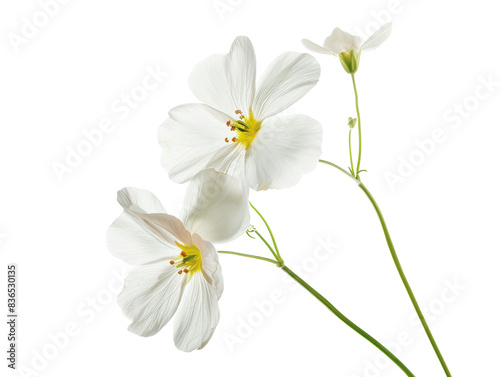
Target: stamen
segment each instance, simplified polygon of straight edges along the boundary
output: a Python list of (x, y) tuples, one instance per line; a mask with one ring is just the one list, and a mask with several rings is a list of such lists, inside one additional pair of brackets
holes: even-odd
[(225, 138), (225, 142), (229, 142), (229, 139), (227, 138)]
[(232, 142), (236, 142), (236, 137), (233, 137), (232, 140)]
[(236, 127), (235, 126), (231, 126), (231, 131), (235, 131)]
[(235, 113), (238, 114), (242, 114), (242, 111), (240, 110), (236, 110)]
[(181, 249), (180, 255), (174, 259), (169, 262), (172, 266), (176, 268), (179, 275), (183, 273), (189, 274), (191, 276), (197, 272), (201, 270), (202, 262), (201, 253), (197, 246), (193, 245), (189, 246), (176, 242), (177, 246)]
[(227, 126), (229, 127), (231, 125), (231, 121), (229, 119), (226, 123)]
[(246, 118), (245, 117), (244, 115), (240, 115), (240, 117), (238, 117), (242, 120)]

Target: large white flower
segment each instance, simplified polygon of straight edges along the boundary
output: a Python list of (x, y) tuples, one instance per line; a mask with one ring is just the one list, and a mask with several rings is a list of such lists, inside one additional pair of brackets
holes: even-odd
[(392, 27), (392, 23), (386, 23), (375, 32), (363, 43), (360, 37), (352, 35), (343, 31), (339, 28), (335, 28), (331, 34), (325, 40), (322, 47), (307, 39), (302, 40), (305, 47), (312, 51), (320, 53), (338, 55), (342, 64), (347, 72), (352, 74), (356, 72), (358, 67), (361, 51), (373, 50), (378, 47), (387, 40), (391, 33)]
[(320, 67), (316, 60), (308, 54), (290, 52), (284, 53), (274, 60), (256, 86), (256, 61), (253, 46), (247, 37), (238, 37), (234, 41), (228, 54), (214, 55), (196, 65), (189, 79), (191, 90), (203, 104), (186, 104), (170, 109), (169, 117), (159, 128), (159, 142), (163, 149), (162, 164), (168, 171), (171, 179), (180, 183), (188, 181), (199, 171), (209, 167), (237, 177), (255, 190), (289, 187), (297, 183), (303, 174), (313, 170), (321, 154), (322, 128), (316, 120), (304, 115), (273, 116), (289, 107), (302, 97), (317, 83), (320, 73)]
[(124, 188), (118, 192), (118, 201), (124, 210), (107, 231), (108, 247), (113, 255), (136, 267), (128, 275), (118, 301), (125, 315), (132, 320), (128, 330), (142, 336), (153, 336), (177, 313), (174, 322), (174, 342), (179, 349), (187, 352), (204, 347), (212, 336), (219, 319), (218, 300), (223, 292), (223, 280), (216, 250), (211, 242), (227, 241), (238, 236), (248, 227), (249, 219), (247, 196), (238, 179), (210, 170), (201, 171), (193, 180), (187, 191), (180, 220), (168, 214), (155, 196), (148, 191), (134, 188)]

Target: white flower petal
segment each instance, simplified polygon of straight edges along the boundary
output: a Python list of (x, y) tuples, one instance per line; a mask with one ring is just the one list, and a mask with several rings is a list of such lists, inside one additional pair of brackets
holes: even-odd
[(220, 267), (219, 257), (217, 252), (214, 246), (209, 242), (203, 240), (198, 234), (193, 234), (193, 242), (198, 248), (201, 252), (203, 273), (208, 282), (216, 288), (217, 296), (219, 300), (224, 290), (224, 285), (221, 266)]
[(146, 225), (162, 238), (172, 245), (176, 245), (176, 242), (180, 242), (186, 245), (192, 245), (192, 240), (191, 235), (184, 227), (184, 226), (180, 220), (173, 216), (165, 214), (146, 214), (137, 216), (144, 221)]
[(192, 234), (197, 233), (205, 240), (212, 242), (226, 242), (240, 236), (249, 226), (248, 192), (243, 189), (241, 184), (236, 178), (217, 172), (212, 169), (207, 169), (195, 176), (188, 186), (185, 196), (181, 217), (185, 226)]
[(258, 86), (253, 109), (256, 120), (263, 120), (284, 110), (292, 105), (301, 98), (318, 82), (320, 74), (320, 66), (314, 57), (308, 54), (301, 54), (293, 52), (288, 52), (280, 55), (272, 62), (262, 77)]
[(334, 53), (325, 48), (307, 39), (302, 39), (302, 42), (305, 47), (310, 50), (314, 52), (331, 55)]
[(337, 55), (345, 51), (352, 50), (358, 50), (361, 45), (361, 39), (348, 33), (343, 31), (339, 28), (335, 28), (330, 36), (325, 39), (324, 46), (327, 49)]
[(168, 258), (176, 254), (175, 241), (180, 240), (191, 242), (191, 236), (184, 228), (178, 219), (165, 213), (165, 210), (157, 198), (150, 191), (129, 187), (118, 191), (118, 201), (125, 210), (113, 223), (108, 230), (107, 235), (108, 248), (113, 255), (132, 265), (138, 265), (152, 262), (164, 258)]
[(129, 327), (129, 331), (142, 336), (151, 336), (155, 334), (170, 320), (177, 309), (188, 277), (185, 274), (179, 275), (176, 268), (167, 261), (139, 266), (132, 270), (126, 278), (124, 288), (118, 298), (118, 302), (124, 313), (127, 317), (133, 320)]
[(225, 123), (232, 118), (204, 104), (186, 104), (173, 108), (169, 113), (169, 118), (160, 126), (158, 134), (159, 144), (164, 150), (161, 160), (162, 164), (169, 173), (170, 178), (177, 183), (183, 183), (189, 181), (200, 171), (206, 168), (209, 160), (221, 149), (229, 147), (224, 138), (231, 138), (234, 133), (230, 132)]
[(264, 190), (270, 188), (279, 189), (296, 185), (303, 174), (312, 171), (316, 165), (321, 154), (322, 132), (322, 127), (316, 120), (304, 115), (290, 115), (288, 116), (276, 117), (268, 119), (263, 122), (262, 127), (248, 151), (246, 158), (246, 174), (249, 186), (256, 190)]
[(218, 299), (216, 290), (204, 277), (203, 273), (195, 273), (185, 288), (183, 296), (174, 321), (174, 341), (177, 348), (183, 351), (188, 352), (201, 348), (206, 345), (212, 335), (219, 320), (219, 316)]
[(126, 187), (119, 191), (117, 195), (118, 197), (117, 199), (120, 205), (125, 209), (127, 209), (141, 213), (166, 213), (166, 211), (161, 203), (158, 199), (154, 194), (147, 190), (130, 187)]
[(235, 108), (226, 74), (227, 55), (216, 54), (202, 61), (195, 66), (188, 80), (190, 88), (195, 95), (200, 101), (209, 105), (218, 110), (227, 114), (234, 114)]
[(233, 113), (237, 110), (241, 110), (245, 113), (251, 107), (255, 92), (256, 59), (254, 49), (250, 40), (246, 37), (237, 37), (232, 45), (226, 61), (226, 70), (227, 80), (231, 93), (232, 99), (234, 103)]
[(213, 169), (217, 171), (234, 177), (238, 179), (242, 185), (246, 187), (246, 180), (244, 172), (244, 163), (246, 150), (244, 146), (238, 143), (230, 143), (216, 153), (214, 155), (207, 164), (207, 169)]
[(167, 241), (153, 229), (148, 226), (144, 221), (129, 213), (123, 212), (113, 223), (108, 230), (107, 235), (107, 243), (109, 251), (116, 257), (131, 265), (139, 265), (149, 263), (163, 259), (172, 257), (178, 253), (178, 249), (176, 249), (172, 243)]
[(378, 47), (389, 38), (392, 30), (392, 23), (386, 23), (375, 32), (365, 41), (361, 47), (362, 50), (370, 50), (374, 49)]

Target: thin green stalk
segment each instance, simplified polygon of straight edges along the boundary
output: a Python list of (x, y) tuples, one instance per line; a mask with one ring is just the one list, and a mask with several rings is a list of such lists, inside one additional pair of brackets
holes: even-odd
[[(385, 220), (379, 207), (375, 200), (367, 188), (359, 181), (358, 185), (368, 198), (372, 204), (378, 216), (380, 222), (392, 257), (399, 274), (416, 312), (426, 333), (447, 377), (452, 377), (450, 372), (434, 338), (422, 312), (415, 297), (407, 279), (404, 273), (389, 233)], [(335, 168), (350, 176), (347, 171), (346, 171), (337, 165), (328, 161), (322, 160), (318, 161)]]
[(333, 167), (339, 170), (345, 174), (350, 178), (354, 180), (357, 184), (360, 184), (361, 182), (357, 180), (354, 176), (344, 169), (337, 165), (331, 162), (324, 160), (319, 160), (319, 162)]
[[(394, 355), (386, 348), (374, 338), (351, 321), (319, 293), (281, 262), (275, 261), (268, 258), (252, 255), (229, 251), (219, 251), (219, 253), (233, 255), (255, 259), (261, 260), (272, 263), (280, 267), (322, 303), (334, 314), (342, 321), (376, 347), (388, 357), (405, 372), (406, 375), (410, 377), (415, 377), (409, 369)], [(272, 249), (265, 239), (256, 232), (264, 243), (272, 250)]]
[(351, 141), (351, 137), (352, 129), (350, 129), (349, 132), (349, 153), (350, 159), (351, 171), (354, 176), (354, 169), (352, 155)]
[[(270, 227), (265, 219), (257, 209), (253, 206), (251, 202), (249, 202), (250, 205), (262, 220), (264, 223), (271, 237), (277, 256), (277, 260), (282, 262), (283, 260), (280, 255), (278, 247), (275, 239)], [(265, 241), (266, 243), (267, 245), (267, 241)]]
[(451, 377), (451, 374), (443, 357), (434, 338), (416, 299), (414, 295), (407, 279), (404, 273), (388, 230), (385, 220), (379, 207), (375, 200), (367, 188), (362, 183), (359, 186), (369, 199), (373, 206), (378, 216), (392, 257), (401, 279), (410, 298), (415, 310), (437, 356), (447, 376)]
[(355, 79), (355, 75), (354, 72), (351, 76), (355, 95), (355, 99), (357, 116), (358, 134), (359, 144), (358, 157), (356, 171), (355, 175), (358, 180), (359, 178), (359, 174), (361, 158), (362, 146), (361, 121), (359, 108), (358, 95)]
[(244, 257), (261, 260), (264, 261), (272, 263), (278, 266), (280, 265), (280, 262), (267, 258), (264, 257), (247, 254), (229, 251), (218, 251), (218, 253), (225, 254), (235, 255), (239, 256)]
[(283, 265), (282, 269), (322, 303), (334, 314), (342, 321), (352, 329), (375, 346), (397, 365), (407, 376), (415, 377), (413, 373), (394, 355), (385, 347), (374, 338), (355, 324), (344, 315), (325, 298), (287, 267)]
[(282, 263), (283, 261), (277, 254), (273, 249), (271, 246), (263, 236), (256, 230), (254, 231), (258, 236), (265, 244), (269, 249), (278, 262)]

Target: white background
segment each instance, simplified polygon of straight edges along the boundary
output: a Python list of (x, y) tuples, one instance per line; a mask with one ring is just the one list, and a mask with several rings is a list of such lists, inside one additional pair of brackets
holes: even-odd
[[(174, 348), (170, 324), (153, 338), (141, 338), (126, 331), (128, 323), (110, 293), (118, 291), (125, 265), (108, 254), (105, 241), (106, 229), (121, 211), (114, 197), (123, 186), (138, 186), (155, 192), (171, 214), (178, 214), (185, 187), (171, 182), (160, 165), (156, 131), (172, 106), (196, 100), (187, 87), (187, 76), (195, 63), (216, 52), (226, 52), (237, 35), (249, 35), (256, 49), (259, 73), (276, 55), (288, 50), (305, 51), (299, 40), (306, 37), (321, 43), (336, 25), (350, 32), (367, 32), (390, 18), (394, 23), (392, 37), (376, 51), (363, 54), (357, 78), (363, 122), (363, 180), (381, 205), (406, 272), (454, 377), (498, 375), (499, 297), (499, 230), (498, 168), (500, 67), (498, 7), (490, 0), (463, 1), (397, 0), (357, 1), (221, 0), (228, 8), (216, 11), (213, 0), (183, 1), (74, 1), (62, 5), (44, 20), (38, 1), (3, 2), (0, 10), (1, 40), (1, 116), (0, 160), (2, 181), (0, 203), (1, 292), (6, 292), (6, 263), (19, 264), (19, 363), (41, 376), (87, 376), (184, 375), (235, 376), (306, 375), (352, 377), (403, 376), (396, 366), (388, 366), (374, 347), (349, 329), (306, 292), (284, 279), (285, 274), (270, 264), (222, 255), (226, 289), (220, 303), (221, 321), (207, 348), (187, 354)], [(254, 193), (250, 197), (271, 223), (286, 262), (358, 324), (388, 346), (405, 333), (411, 339), (395, 351), (417, 376), (445, 376), (424, 334), (414, 322), (412, 308), (392, 262), (375, 213), (363, 193), (344, 175), (322, 164), (292, 189)], [(309, 114), (324, 126), (323, 156), (347, 168), (347, 117), (356, 116), (350, 79), (334, 56), (316, 55), (323, 69), (320, 83), (288, 112)], [(74, 148), (107, 117), (115, 127), (60, 181), (52, 168), (55, 161), (64, 164), (69, 148)], [(170, 73), (128, 115), (113, 110), (111, 105), (143, 82), (149, 67)], [(391, 190), (384, 175), (398, 173), (399, 160), (412, 157), (419, 165)], [(267, 254), (262, 244), (245, 236), (222, 249)], [(430, 138), (440, 128), (446, 140), (434, 146), (432, 153), (421, 159), (416, 142)], [(42, 25), (15, 50), (12, 34), (23, 36), (24, 17)], [(490, 77), (498, 86), (475, 90)], [(1, 350), (7, 347), (6, 335), (0, 335)], [(71, 335), (68, 340), (61, 334), (69, 325)], [(457, 119), (456, 104), (466, 108)], [(6, 360), (1, 362), (2, 376), (7, 373)], [(281, 299), (269, 306), (270, 297)], [(326, 258), (324, 244), (331, 244)], [(262, 304), (268, 311), (259, 315)], [(256, 218), (251, 221), (263, 231)]]

